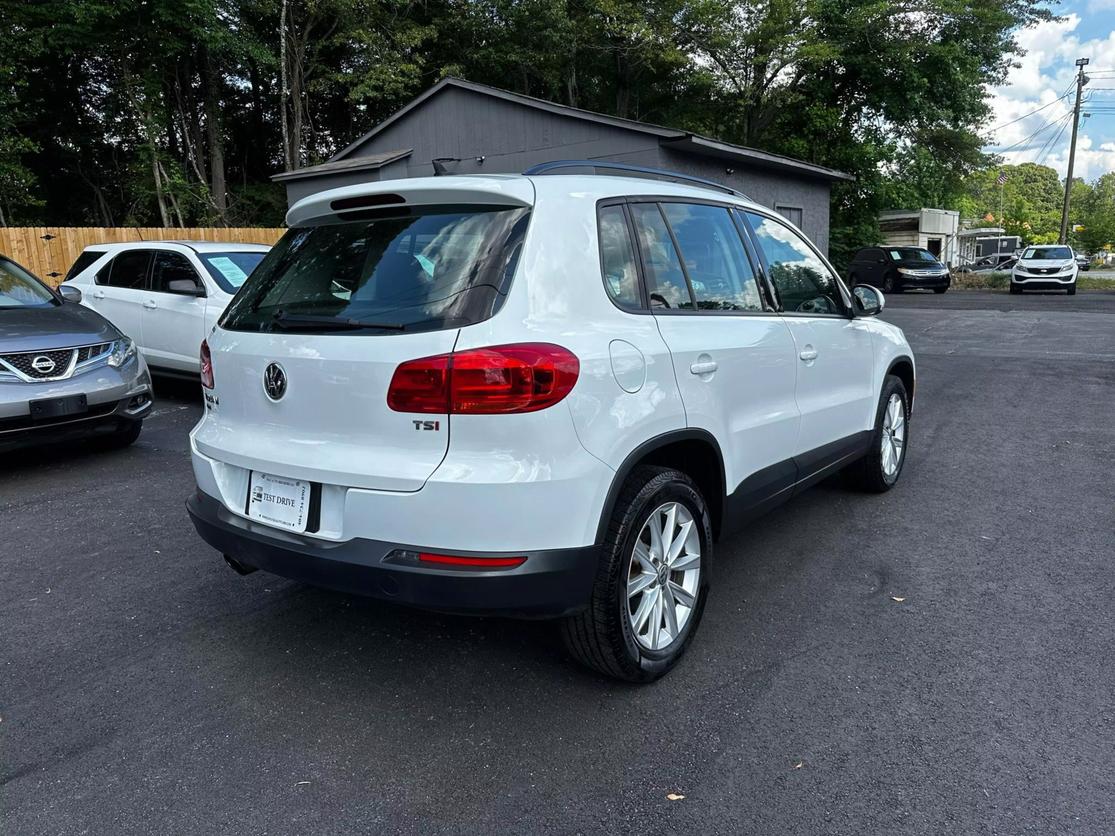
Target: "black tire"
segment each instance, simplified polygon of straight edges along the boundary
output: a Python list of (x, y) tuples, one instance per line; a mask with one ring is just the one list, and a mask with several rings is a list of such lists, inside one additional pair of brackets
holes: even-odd
[(120, 427), (111, 434), (100, 439), (103, 447), (107, 449), (123, 449), (134, 443), (140, 435), (142, 428), (142, 421), (128, 421), (121, 423)]
[(1076, 294), (1076, 282), (1069, 286), (1067, 290), (1067, 294), (1071, 296)]
[(891, 294), (901, 292), (901, 288), (897, 285), (893, 274), (889, 274), (884, 277), (882, 289), (884, 293)]
[[(889, 374), (884, 381), (877, 410), (874, 430), (869, 451), (864, 457), (849, 467), (848, 472), (856, 486), (868, 492), (881, 493), (888, 491), (897, 483), (905, 464), (910, 440), (909, 397), (901, 378)], [(899, 457), (897, 469), (892, 476), (888, 476), (883, 468), (882, 445), (883, 441), (885, 410), (893, 394), (900, 394), (904, 408), (905, 430), (902, 453)]]
[[(712, 525), (706, 502), (695, 483), (680, 471), (658, 466), (639, 466), (631, 473), (618, 497), (600, 553), (596, 578), (587, 610), (562, 620), (561, 631), (567, 651), (579, 662), (609, 676), (631, 682), (650, 682), (667, 673), (684, 653), (697, 630), (707, 598), (712, 552)], [(674, 640), (663, 650), (650, 650), (638, 644), (629, 617), (627, 587), (628, 571), (636, 541), (653, 512), (667, 501), (678, 502), (688, 510), (697, 524), (700, 541), (700, 571), (695, 605)]]
[(943, 287), (941, 288), (933, 288), (933, 292), (936, 294), (943, 294), (948, 291), (948, 287)]
[(1022, 288), (1012, 282), (1009, 286), (1009, 290), (1010, 294), (1015, 295), (1022, 293)]

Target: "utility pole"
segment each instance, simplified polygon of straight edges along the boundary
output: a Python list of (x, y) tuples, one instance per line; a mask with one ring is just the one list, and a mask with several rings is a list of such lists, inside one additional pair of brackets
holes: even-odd
[(1059, 243), (1065, 245), (1068, 241), (1068, 234), (1070, 199), (1073, 180), (1073, 173), (1083, 86), (1087, 83), (1088, 79), (1084, 72), (1084, 68), (1089, 62), (1089, 58), (1081, 58), (1076, 60), (1075, 64), (1078, 68), (1077, 85), (1075, 103), (1073, 114), (1072, 131), (1063, 203)]

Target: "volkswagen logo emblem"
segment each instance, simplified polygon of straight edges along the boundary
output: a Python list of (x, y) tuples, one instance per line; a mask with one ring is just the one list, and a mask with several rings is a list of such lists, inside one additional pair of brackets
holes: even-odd
[(33, 358), (31, 362), (31, 367), (37, 372), (44, 375), (48, 374), (54, 371), (56, 367), (56, 363), (48, 356), (44, 355), (40, 355)]
[(263, 384), (265, 392), (268, 398), (273, 401), (278, 401), (284, 396), (287, 386), (287, 377), (284, 369), (277, 363), (272, 362), (266, 367), (263, 377)]

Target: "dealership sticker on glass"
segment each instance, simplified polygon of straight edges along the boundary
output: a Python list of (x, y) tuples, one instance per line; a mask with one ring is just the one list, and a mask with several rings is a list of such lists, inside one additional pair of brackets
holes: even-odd
[(273, 526), (300, 533), (305, 531), (306, 527), (311, 489), (311, 484), (305, 481), (276, 476), (260, 472), (251, 472), (247, 509), (247, 517)]
[(243, 284), (248, 275), (230, 258), (221, 256), (223, 257), (214, 257), (210, 259), (210, 263), (232, 284), (237, 287)]

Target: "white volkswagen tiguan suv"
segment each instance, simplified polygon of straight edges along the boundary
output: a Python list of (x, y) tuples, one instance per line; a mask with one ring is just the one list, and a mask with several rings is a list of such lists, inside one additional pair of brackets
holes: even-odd
[(861, 285), (849, 292), (808, 239), (774, 212), (713, 184), (666, 182), (644, 169), (639, 177), (574, 174), (552, 163), (520, 176), (457, 176), (370, 183), (304, 198), (288, 214), (289, 231), (251, 276), (200, 350), (206, 412), (190, 436), (197, 489), (187, 506), (200, 535), (242, 574), (260, 569), (323, 586), (438, 610), (560, 618), (567, 647), (577, 659), (615, 677), (643, 682), (662, 675), (679, 659), (696, 631), (710, 588), (715, 542), (754, 516), (845, 467), (870, 491), (893, 487), (905, 462), (915, 375), (913, 355), (900, 329), (874, 318), (884, 303), (877, 289)]

